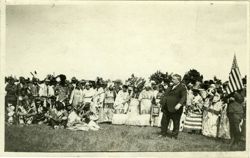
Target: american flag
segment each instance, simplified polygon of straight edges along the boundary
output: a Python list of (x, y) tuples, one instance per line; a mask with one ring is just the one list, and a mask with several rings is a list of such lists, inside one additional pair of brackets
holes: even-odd
[(227, 93), (229, 94), (238, 90), (239, 90), (243, 89), (243, 85), (241, 76), (237, 62), (236, 57), (234, 54), (233, 64), (232, 65), (231, 72), (229, 74), (229, 80), (228, 85), (226, 89)]

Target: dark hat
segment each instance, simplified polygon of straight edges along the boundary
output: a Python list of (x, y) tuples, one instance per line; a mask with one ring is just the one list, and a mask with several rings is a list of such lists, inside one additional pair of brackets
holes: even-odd
[(40, 80), (37, 78), (33, 77), (32, 80), (32, 82), (38, 82)]
[(56, 108), (57, 110), (61, 110), (64, 109), (64, 106), (62, 102), (57, 101), (56, 104)]
[(20, 78), (19, 76), (19, 81), (25, 81), (25, 78), (21, 76)]
[(123, 85), (122, 87), (127, 89), (128, 87), (128, 85)]
[(191, 90), (194, 92), (199, 93), (201, 91), (199, 89), (195, 88)]
[(76, 82), (77, 81), (76, 77), (72, 77), (71, 80), (72, 82)]
[(60, 74), (59, 77), (61, 81), (65, 81), (66, 80), (66, 76), (64, 74)]
[(14, 78), (10, 76), (11, 77), (9, 77), (5, 80), (11, 81), (15, 81), (15, 79)]

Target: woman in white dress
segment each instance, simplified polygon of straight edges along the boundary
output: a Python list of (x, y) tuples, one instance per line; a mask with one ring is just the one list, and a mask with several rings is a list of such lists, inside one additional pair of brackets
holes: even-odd
[(115, 113), (118, 114), (125, 114), (127, 111), (129, 98), (128, 87), (127, 85), (123, 85), (122, 89), (123, 87), (123, 89), (119, 91), (116, 97), (114, 104)]
[(230, 128), (229, 124), (229, 120), (227, 114), (227, 106), (229, 106), (225, 103), (223, 103), (223, 105), (221, 115), (219, 127), (219, 130), (218, 137), (224, 139), (230, 139), (230, 133), (229, 128)]
[(123, 85), (123, 89), (119, 91), (116, 97), (114, 104), (114, 111), (115, 111), (113, 116), (112, 119), (112, 124), (125, 124), (126, 121), (128, 116), (127, 117), (128, 106), (130, 97), (128, 91), (128, 87), (127, 85)]
[(152, 91), (151, 90), (150, 91), (151, 87), (149, 84), (146, 84), (145, 87), (145, 89), (141, 92), (139, 96), (140, 106), (140, 114), (150, 114), (151, 110), (152, 102), (154, 95)]
[(215, 137), (215, 139), (218, 135), (219, 118), (220, 116), (223, 105), (222, 101), (220, 100), (220, 96), (218, 93), (214, 93), (214, 96), (211, 96), (206, 99), (204, 105), (203, 119), (202, 128), (202, 134), (209, 137)]
[(139, 95), (139, 91), (137, 87), (135, 87), (134, 86), (133, 91), (130, 101), (128, 110), (127, 115), (127, 119), (125, 123), (127, 125), (139, 125), (138, 120), (139, 118), (137, 117), (141, 116), (139, 114), (139, 101), (138, 99)]

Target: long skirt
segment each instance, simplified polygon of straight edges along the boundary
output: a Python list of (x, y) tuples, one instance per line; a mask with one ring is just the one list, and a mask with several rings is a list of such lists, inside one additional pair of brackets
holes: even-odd
[(218, 127), (219, 119), (218, 115), (215, 114), (207, 111), (204, 111), (203, 114), (202, 132), (203, 135), (210, 137), (217, 137), (217, 135)]
[(122, 125), (125, 124), (126, 120), (127, 120), (128, 116), (127, 114), (114, 114), (112, 118), (112, 124)]
[(98, 122), (101, 123), (108, 122), (106, 123), (110, 123), (112, 122), (113, 112), (114, 114), (113, 110), (114, 111), (113, 107), (113, 103), (106, 103), (105, 105), (104, 103), (104, 108), (100, 108), (99, 118)]
[(115, 114), (126, 114), (128, 111), (128, 103), (124, 103), (126, 104), (121, 104), (116, 107), (114, 111)]
[(224, 109), (221, 114), (220, 122), (219, 126), (218, 137), (221, 138), (226, 139), (230, 139), (230, 132), (229, 128), (230, 129), (228, 116), (227, 115), (226, 109)]
[(202, 128), (202, 113), (195, 112), (191, 112), (191, 110), (187, 115), (185, 120), (184, 123), (183, 130), (188, 132), (192, 131), (196, 131), (200, 132)]
[(127, 125), (137, 125), (139, 113), (139, 100), (137, 99), (132, 98), (130, 102), (127, 115), (128, 117), (125, 123)]
[(151, 100), (149, 99), (143, 99), (141, 100), (140, 109), (140, 113), (143, 114), (150, 114), (151, 108)]

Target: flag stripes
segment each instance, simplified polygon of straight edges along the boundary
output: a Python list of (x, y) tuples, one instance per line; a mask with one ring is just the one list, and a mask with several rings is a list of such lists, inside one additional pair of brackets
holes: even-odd
[(234, 56), (233, 62), (232, 66), (231, 71), (229, 74), (229, 81), (228, 85), (226, 89), (227, 93), (229, 94), (235, 91), (241, 90), (243, 88), (243, 84), (242, 81), (241, 76), (238, 65), (237, 64), (236, 56)]

